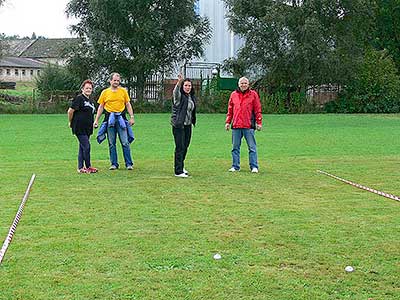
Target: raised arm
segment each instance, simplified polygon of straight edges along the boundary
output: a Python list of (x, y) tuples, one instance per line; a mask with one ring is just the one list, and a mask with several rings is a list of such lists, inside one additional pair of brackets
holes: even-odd
[(173, 99), (174, 105), (178, 105), (180, 102), (181, 98), (181, 94), (180, 89), (183, 81), (183, 77), (181, 73), (178, 76), (178, 80), (176, 85), (173, 91)]

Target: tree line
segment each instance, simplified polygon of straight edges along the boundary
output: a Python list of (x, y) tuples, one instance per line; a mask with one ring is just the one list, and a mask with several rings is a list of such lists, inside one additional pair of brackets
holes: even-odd
[(66, 11), (69, 16), (77, 18), (79, 22), (71, 28), (83, 41), (75, 48), (69, 62), (70, 69), (79, 74), (81, 78), (87, 77), (100, 79), (114, 71), (118, 71), (127, 82), (127, 86), (136, 88), (139, 101), (143, 97), (143, 90), (146, 79), (151, 75), (158, 72), (167, 73), (179, 62), (199, 57), (203, 54), (205, 43), (210, 39), (210, 29), (208, 20), (196, 14), (194, 10), (194, 0), (143, 0), (139, 1), (123, 0), (116, 1), (112, 0), (99, 1), (91, 0), (71, 0), (68, 4)]
[[(226, 59), (224, 69), (239, 77), (245, 75), (257, 80), (255, 84), (267, 90), (269, 94), (286, 93), (285, 103), (289, 107), (299, 93), (306, 94), (311, 87), (333, 84), (342, 87), (339, 100), (328, 105), (327, 110), (338, 112), (396, 112), (400, 110), (400, 22), (400, 0), (258, 0), (225, 0), (229, 25), (232, 31), (244, 39), (244, 44), (236, 58)], [(108, 73), (112, 70), (118, 70), (128, 81), (129, 86), (134, 85), (140, 97), (146, 77), (156, 72), (169, 72), (176, 63), (200, 57), (210, 37), (210, 26), (208, 20), (194, 13), (194, 0), (146, 0), (136, 1), (124, 0), (114, 1), (70, 0), (67, 9), (67, 14), (80, 20), (73, 29), (83, 40), (70, 59), (70, 68), (84, 77)]]
[[(270, 99), (278, 99), (270, 95), (285, 95), (285, 106), (292, 107), (310, 88), (327, 85), (338, 85), (342, 89), (339, 98), (326, 106), (326, 111), (339, 112), (400, 112), (400, 104), (400, 0), (223, 0), (227, 8), (227, 17), (230, 29), (245, 41), (236, 58), (228, 58), (224, 63), (224, 69), (237, 77), (245, 75), (255, 80), (255, 86), (265, 91)], [(127, 86), (136, 89), (139, 101), (142, 97), (146, 78), (155, 73), (169, 73), (177, 63), (201, 57), (210, 38), (210, 25), (207, 19), (196, 14), (194, 8), (195, 0), (103, 0), (70, 0), (66, 9), (67, 15), (79, 21), (71, 29), (82, 40), (70, 53), (68, 71), (80, 79), (91, 78), (106, 84), (108, 73), (118, 71), (126, 81)]]
[(338, 100), (329, 104), (327, 109), (336, 112), (400, 112), (400, 81), (399, 77), (400, 63), (400, 0), (294, 0), (290, 1), (260, 0), (224, 0), (228, 8), (228, 18), (231, 29), (245, 40), (245, 46), (240, 50), (237, 58), (228, 59), (225, 64), (225, 68), (235, 74), (244, 74), (255, 75), (259, 85), (267, 87), (270, 93), (278, 91), (287, 93), (287, 101), (290, 105), (292, 92), (306, 92), (310, 87), (332, 84), (341, 85), (342, 91)]

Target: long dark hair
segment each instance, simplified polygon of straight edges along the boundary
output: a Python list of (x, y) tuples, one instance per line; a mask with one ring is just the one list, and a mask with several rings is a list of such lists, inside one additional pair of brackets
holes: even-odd
[(195, 94), (193, 86), (193, 82), (188, 78), (185, 78), (182, 83), (180, 89), (181, 94), (186, 94), (183, 89), (184, 83), (186, 82), (190, 82), (191, 84), (191, 88), (190, 95), (192, 98)]

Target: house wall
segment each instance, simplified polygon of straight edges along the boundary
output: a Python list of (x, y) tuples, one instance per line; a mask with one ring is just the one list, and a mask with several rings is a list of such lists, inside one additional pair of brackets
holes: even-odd
[[(25, 82), (30, 82), (34, 81), (36, 77), (40, 72), (40, 68), (18, 67), (13, 66), (9, 67), (0, 66), (0, 81)], [(56, 65), (65, 66), (66, 62), (66, 59), (48, 58), (44, 59), (37, 60), (39, 61)]]
[(35, 77), (40, 73), (40, 70), (36, 68), (29, 68), (9, 67), (0, 67), (0, 81), (24, 82), (30, 82), (34, 81)]

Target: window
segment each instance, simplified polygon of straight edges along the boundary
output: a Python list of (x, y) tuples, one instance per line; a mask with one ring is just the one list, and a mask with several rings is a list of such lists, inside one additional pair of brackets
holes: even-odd
[(33, 76), (34, 72), (33, 70), (30, 70), (30, 75)]
[(19, 70), (17, 69), (15, 69), (15, 75), (18, 76), (19, 74)]
[(6, 69), (6, 74), (9, 75), (11, 74), (10, 69)]
[(22, 71), (22, 75), (25, 76), (26, 74), (26, 70), (24, 68)]

